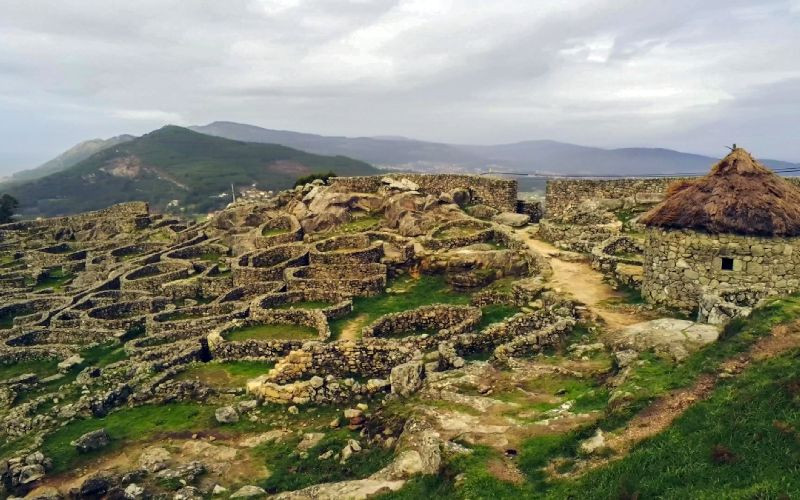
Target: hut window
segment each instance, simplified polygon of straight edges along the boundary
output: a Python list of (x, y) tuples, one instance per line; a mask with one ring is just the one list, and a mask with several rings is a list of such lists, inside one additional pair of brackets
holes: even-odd
[(733, 265), (733, 259), (728, 257), (722, 257), (721, 260), (721, 270), (726, 271), (732, 271), (734, 266)]

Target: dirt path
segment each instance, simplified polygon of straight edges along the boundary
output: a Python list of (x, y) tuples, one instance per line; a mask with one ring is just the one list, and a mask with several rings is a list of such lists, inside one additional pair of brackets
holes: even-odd
[(615, 331), (632, 324), (644, 321), (648, 319), (631, 313), (618, 311), (612, 309), (605, 304), (611, 299), (620, 299), (623, 295), (610, 287), (603, 279), (603, 275), (584, 262), (568, 262), (554, 256), (560, 251), (550, 244), (532, 237), (525, 229), (518, 229), (513, 232), (519, 237), (533, 250), (545, 257), (552, 267), (553, 273), (549, 281), (550, 285), (556, 290), (569, 295), (585, 305), (605, 322), (610, 331)]
[(740, 373), (752, 363), (773, 357), (793, 349), (800, 347), (800, 320), (790, 324), (776, 326), (770, 335), (759, 340), (745, 352), (722, 363), (719, 372), (714, 375), (702, 375), (691, 387), (674, 391), (660, 398), (634, 417), (620, 433), (609, 436), (606, 440), (606, 446), (613, 452), (612, 456), (585, 460), (577, 465), (573, 470), (566, 474), (557, 473), (558, 461), (551, 462), (547, 472), (554, 477), (573, 477), (608, 463), (625, 457), (635, 445), (666, 430), (673, 422), (692, 406), (698, 402), (706, 399), (710, 396), (720, 379), (730, 377)]
[(342, 340), (357, 340), (360, 335), (360, 331), (363, 326), (365, 326), (365, 322), (367, 315), (363, 313), (358, 315), (346, 324), (342, 330), (339, 339)]

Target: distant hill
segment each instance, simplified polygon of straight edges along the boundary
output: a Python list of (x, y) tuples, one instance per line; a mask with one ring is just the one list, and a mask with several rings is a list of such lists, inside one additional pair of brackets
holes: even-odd
[(107, 139), (93, 139), (81, 142), (56, 157), (37, 167), (15, 173), (10, 177), (13, 182), (30, 180), (42, 177), (60, 171), (64, 170), (76, 164), (101, 150), (135, 139), (133, 135), (121, 135)]
[[(396, 137), (367, 137), (361, 138), (333, 137), (267, 129), (251, 125), (220, 121), (190, 128), (199, 132), (232, 139), (283, 144), (319, 154), (340, 154), (367, 161), (373, 164), (393, 168), (406, 168), (428, 172), (443, 171), (482, 172), (488, 170), (528, 173), (600, 175), (631, 175), (664, 174), (707, 171), (719, 159), (660, 148), (637, 148), (605, 149), (544, 140), (527, 141), (509, 144), (479, 146), (436, 143)], [(763, 163), (772, 168), (800, 167), (800, 164), (760, 158)], [(725, 150), (720, 146), (720, 157), (724, 156)]]
[(336, 136), (327, 136), (269, 129), (231, 122), (218, 121), (204, 126), (188, 127), (201, 133), (237, 140), (280, 144), (318, 154), (333, 155), (343, 155), (359, 159), (375, 165), (401, 169), (405, 168), (425, 171), (444, 170), (448, 167), (459, 168), (465, 165), (476, 169), (485, 165), (485, 159), (478, 155), (451, 145), (394, 137), (364, 137), (352, 138)]
[(98, 209), (114, 203), (133, 200), (149, 201), (156, 209), (165, 207), (171, 200), (177, 200), (190, 212), (202, 212), (221, 206), (230, 201), (227, 194), (232, 183), (237, 186), (256, 184), (259, 188), (276, 190), (290, 187), (296, 178), (312, 173), (334, 171), (340, 175), (368, 175), (380, 172), (367, 163), (342, 156), (322, 156), (279, 145), (236, 141), (198, 133), (178, 126), (167, 126), (143, 136), (100, 151), (64, 170), (30, 181), (7, 185), (3, 189), (21, 201), (21, 214), (29, 216), (39, 215), (48, 216)]

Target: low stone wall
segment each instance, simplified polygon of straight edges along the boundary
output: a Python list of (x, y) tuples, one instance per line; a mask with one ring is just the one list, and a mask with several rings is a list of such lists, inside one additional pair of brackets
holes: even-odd
[(374, 322), (362, 329), (362, 338), (379, 337), (389, 337), (393, 335), (414, 333), (419, 334), (425, 331), (435, 331), (438, 337), (444, 338), (471, 330), (479, 324), (481, 319), (481, 310), (475, 307), (438, 304), (420, 307), (412, 310), (384, 315)]
[(353, 308), (352, 300), (338, 291), (332, 290), (307, 290), (298, 292), (281, 292), (266, 294), (255, 299), (251, 309), (265, 309), (283, 307), (287, 306), (291, 308), (293, 304), (301, 302), (312, 301), (327, 302), (332, 305), (318, 309), (329, 320), (335, 319), (345, 315), (351, 312)]
[(355, 265), (373, 263), (378, 263), (384, 255), (383, 243), (379, 241), (371, 241), (369, 236), (365, 234), (352, 234), (332, 237), (312, 244), (309, 256), (310, 265), (314, 266), (335, 265)]
[(240, 257), (232, 266), (233, 280), (236, 286), (246, 285), (250, 283), (269, 281), (278, 281), (283, 279), (285, 269), (308, 265), (308, 246), (301, 244), (282, 245), (246, 254)]
[[(445, 249), (452, 249), (489, 241), (493, 239), (494, 233), (492, 224), (474, 219), (462, 219), (448, 222), (437, 227), (428, 234), (421, 242), (424, 247), (434, 250)], [(455, 236), (441, 236), (447, 234), (447, 231), (462, 231), (466, 234)]]
[[(247, 313), (247, 306), (239, 303), (229, 302), (213, 304), (201, 305), (182, 308), (147, 316), (145, 323), (147, 335), (153, 335), (164, 334), (178, 331), (183, 338), (205, 332), (214, 327), (228, 322), (234, 319), (240, 319), (245, 317)], [(182, 319), (173, 319), (177, 315), (192, 316)]]
[(121, 278), (120, 283), (120, 287), (125, 290), (141, 290), (156, 294), (160, 293), (162, 285), (171, 281), (183, 279), (187, 278), (193, 270), (191, 263), (172, 260), (173, 261), (160, 262), (146, 265), (128, 273)]
[(269, 293), (277, 293), (285, 290), (286, 284), (282, 281), (266, 281), (262, 282), (255, 282), (237, 286), (219, 297), (217, 301), (222, 303), (227, 302), (252, 299), (257, 296)]
[(332, 189), (339, 192), (359, 192), (370, 193), (378, 191), (382, 184), (381, 179), (388, 177), (396, 180), (407, 179), (418, 185), (422, 193), (437, 196), (441, 193), (457, 189), (467, 189), (471, 193), (473, 201), (493, 207), (500, 211), (515, 211), (517, 204), (517, 181), (491, 177), (453, 174), (404, 174), (398, 173), (364, 177), (340, 177), (329, 179), (329, 183)]
[[(800, 290), (800, 238), (768, 238), (732, 235), (715, 235), (687, 230), (670, 230), (648, 229), (645, 241), (643, 295), (648, 301), (689, 310), (695, 309), (702, 294), (739, 288), (745, 289), (757, 286), (778, 294), (789, 294)], [(730, 269), (723, 269), (725, 263)]]
[(168, 302), (166, 298), (160, 297), (158, 298), (127, 302), (121, 302), (98, 307), (91, 309), (84, 314), (81, 319), (81, 328), (87, 329), (127, 329), (136, 324), (144, 324), (145, 319), (145, 315), (160, 312), (165, 308)]
[[(268, 248), (283, 244), (286, 244), (298, 241), (302, 241), (304, 234), (301, 226), (297, 218), (291, 215), (282, 215), (268, 221), (257, 228), (257, 235), (252, 239), (253, 245), (257, 248)], [(263, 233), (272, 229), (285, 230), (285, 232), (264, 236)]]
[(619, 229), (613, 226), (605, 225), (592, 225), (586, 226), (567, 224), (561, 224), (548, 220), (543, 220), (539, 223), (538, 230), (538, 237), (548, 242), (561, 249), (583, 253), (589, 253), (596, 245), (613, 236), (619, 234)]
[(285, 275), (288, 291), (293, 292), (305, 291), (314, 292), (325, 290), (337, 290), (352, 296), (373, 296), (382, 293), (386, 286), (386, 279), (387, 267), (382, 264), (364, 264), (357, 266), (334, 266), (291, 268), (286, 269)]
[(250, 319), (254, 322), (268, 324), (275, 324), (298, 325), (306, 326), (317, 330), (319, 340), (327, 340), (331, 335), (326, 316), (320, 310), (308, 309), (267, 309), (251, 306), (250, 311)]

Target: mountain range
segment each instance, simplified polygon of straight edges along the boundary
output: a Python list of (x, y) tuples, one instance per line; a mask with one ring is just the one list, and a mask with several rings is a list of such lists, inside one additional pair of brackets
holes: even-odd
[[(183, 127), (167, 126), (140, 137), (125, 135), (82, 142), (39, 167), (14, 174), (0, 189), (19, 198), (24, 216), (53, 215), (96, 209), (118, 202), (139, 199), (147, 200), (158, 210), (174, 199), (189, 211), (201, 212), (218, 207), (228, 201), (220, 194), (229, 190), (231, 184), (277, 190), (289, 187), (300, 176), (332, 170), (339, 175), (362, 175), (379, 173), (381, 168), (410, 171), (480, 173), (487, 171), (526, 174), (517, 177), (522, 191), (541, 190), (547, 175), (589, 175), (606, 176), (673, 175), (705, 173), (717, 158), (660, 148), (635, 148), (605, 149), (545, 140), (538, 140), (496, 145), (465, 145), (431, 142), (394, 136), (368, 137), (328, 136), (270, 129), (239, 123), (218, 121), (202, 126)], [(761, 158), (763, 163), (774, 169), (800, 169), (800, 164)]]
[(280, 145), (238, 141), (202, 134), (178, 126), (167, 126), (150, 133), (103, 149), (59, 171), (31, 180), (8, 183), (1, 188), (20, 201), (21, 213), (25, 216), (50, 216), (99, 209), (115, 203), (134, 200), (148, 201), (157, 210), (163, 209), (174, 200), (189, 213), (201, 213), (222, 206), (230, 201), (229, 193), (232, 185), (240, 187), (254, 185), (262, 189), (280, 190), (291, 187), (297, 178), (308, 174), (334, 171), (340, 175), (366, 175), (380, 172), (367, 163), (340, 156), (317, 155)]
[[(392, 137), (336, 137), (267, 129), (251, 125), (219, 121), (207, 125), (189, 127), (198, 132), (238, 140), (281, 144), (317, 154), (337, 154), (359, 159), (380, 167), (426, 171), (456, 171), (467, 172), (506, 171), (531, 174), (610, 175), (638, 175), (696, 173), (706, 173), (718, 158), (660, 148), (634, 148), (606, 149), (546, 140), (537, 140), (495, 145), (466, 145), (439, 143)], [(800, 168), (800, 164), (762, 158), (762, 162), (774, 169)], [(721, 144), (720, 157), (728, 152)]]

